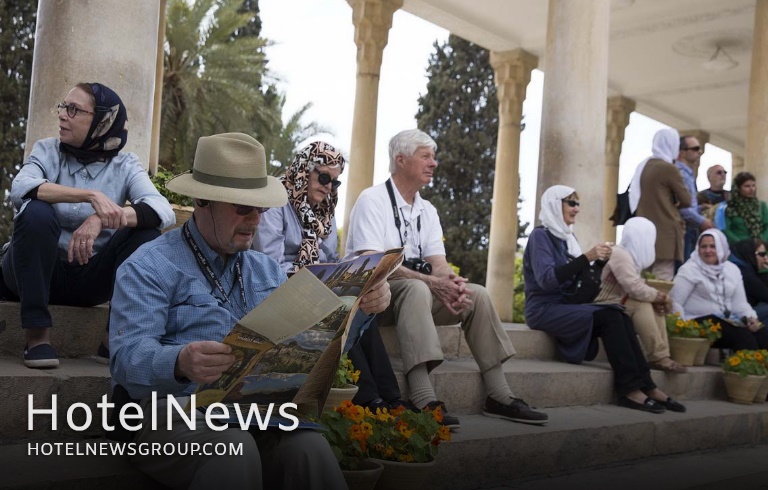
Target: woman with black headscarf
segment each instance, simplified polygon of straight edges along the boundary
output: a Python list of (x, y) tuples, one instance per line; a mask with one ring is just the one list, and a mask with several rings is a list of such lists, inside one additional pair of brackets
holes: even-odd
[(748, 239), (736, 242), (732, 245), (729, 260), (736, 264), (741, 272), (747, 299), (757, 314), (760, 321), (764, 324), (768, 324), (768, 272), (765, 268), (768, 264), (768, 255), (765, 244), (761, 239)]
[[(175, 223), (174, 214), (167, 200), (158, 193), (136, 155), (120, 152), (127, 140), (127, 115), (125, 105), (114, 91), (99, 83), (78, 83), (57, 106), (60, 138), (46, 138), (36, 142), (29, 156), (12, 183), (11, 199), (17, 211), (12, 239), (2, 260), (2, 297), (20, 300), (21, 325), (25, 330), (24, 364), (31, 368), (47, 368), (59, 366), (58, 355), (50, 343), (50, 329), (53, 325), (48, 305), (92, 306), (107, 302), (111, 297), (115, 273), (119, 265), (142, 244), (159, 236), (159, 230)], [(99, 357), (108, 358), (107, 344), (99, 345)]]

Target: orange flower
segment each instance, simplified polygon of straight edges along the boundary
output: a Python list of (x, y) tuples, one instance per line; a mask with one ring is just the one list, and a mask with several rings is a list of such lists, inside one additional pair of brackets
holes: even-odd
[(741, 359), (737, 356), (733, 356), (728, 359), (729, 366), (735, 367), (741, 363)]
[(401, 435), (407, 439), (411, 437), (413, 433), (413, 430), (409, 428), (409, 425), (404, 421), (401, 420), (396, 423), (395, 428), (397, 430), (401, 433)]
[(442, 423), (443, 419), (443, 415), (441, 407), (438, 404), (431, 412), (433, 416), (438, 423)]

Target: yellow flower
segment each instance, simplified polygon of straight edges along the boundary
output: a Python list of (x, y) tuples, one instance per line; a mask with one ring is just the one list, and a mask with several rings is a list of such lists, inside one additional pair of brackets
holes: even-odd
[(740, 364), (741, 363), (741, 359), (737, 356), (731, 356), (728, 360), (729, 365), (733, 367), (734, 367)]
[(394, 420), (394, 417), (386, 410), (388, 409), (376, 408), (376, 414), (372, 416), (378, 421), (383, 422)]
[(687, 325), (685, 323), (682, 319), (680, 319), (676, 321), (676, 326), (681, 328)]
[(408, 424), (401, 420), (396, 423), (395, 428), (395, 429), (399, 431), (403, 437), (407, 439), (411, 437), (413, 433), (413, 430), (409, 428)]
[(400, 462), (409, 463), (414, 461), (414, 458), (412, 454), (403, 454), (398, 456), (398, 458)]
[(758, 351), (754, 353), (754, 356), (755, 360), (760, 361), (762, 361), (764, 358), (763, 354), (760, 352)]
[(351, 373), (352, 380), (353, 378), (354, 383), (357, 383), (359, 379), (360, 374), (360, 370), (357, 370)]

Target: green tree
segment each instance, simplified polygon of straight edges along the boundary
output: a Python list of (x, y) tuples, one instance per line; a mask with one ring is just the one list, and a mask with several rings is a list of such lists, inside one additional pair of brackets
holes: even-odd
[(167, 9), (166, 44), (160, 148), (160, 164), (166, 168), (182, 171), (191, 167), (197, 140), (200, 136), (229, 131), (249, 132), (259, 139), (265, 137), (258, 128), (274, 128), (280, 125), (280, 115), (266, 99), (262, 87), (262, 80), (266, 72), (266, 60), (263, 51), (267, 41), (254, 34), (253, 28), (258, 9), (246, 8), (242, 0), (200, 0), (190, 3), (185, 0), (170, 0)]
[(5, 193), (0, 208), (0, 245), (8, 240), (12, 229), (13, 210), (8, 198), (8, 192), (12, 180), (23, 161), (28, 111), (37, 6), (37, 1), (26, 2), (12, 1), (0, 3), (0, 182)]
[[(498, 130), (498, 104), (493, 70), (490, 64), (488, 51), (453, 34), (443, 45), (435, 44), (435, 51), (429, 58), (427, 93), (419, 98), (420, 107), (416, 116), (418, 128), (428, 133), (436, 142), (438, 147), (437, 160), (442, 163), (436, 172), (431, 185), (421, 193), (434, 204), (440, 214), (448, 259), (460, 269), (462, 275), (483, 285), (486, 277), (492, 195), (495, 172), (496, 146)], [(525, 235), (525, 225), (521, 226), (518, 217), (518, 238)]]

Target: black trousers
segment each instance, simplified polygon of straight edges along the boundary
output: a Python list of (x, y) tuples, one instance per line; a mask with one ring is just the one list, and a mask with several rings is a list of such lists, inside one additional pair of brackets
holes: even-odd
[(40, 328), (52, 326), (52, 319), (48, 308), (49, 304), (76, 306), (95, 306), (111, 299), (117, 268), (141, 245), (159, 236), (160, 232), (156, 229), (123, 228), (115, 232), (105, 246), (84, 265), (69, 263), (59, 257), (58, 242), (61, 230), (59, 220), (54, 209), (49, 203), (32, 199), (15, 221), (11, 244), (3, 259), (2, 267), (4, 296), (8, 299), (18, 299), (21, 304), (21, 328)]
[(754, 333), (743, 327), (737, 327), (724, 322), (720, 322), (722, 329), (722, 337), (712, 344), (714, 348), (728, 348), (734, 350), (741, 350), (745, 349), (749, 350), (768, 349), (768, 326), (765, 326)]
[(359, 389), (352, 402), (359, 405), (367, 403), (378, 398), (388, 401), (401, 398), (401, 395), (397, 381), (377, 326), (377, 318), (375, 317), (370, 326), (363, 334), (359, 342), (349, 351), (348, 355), (356, 369), (361, 370), (357, 385)]
[(631, 319), (621, 311), (615, 309), (605, 308), (597, 311), (593, 314), (593, 338), (601, 338), (609, 362), (614, 372), (614, 384), (615, 390), (619, 396), (624, 396), (635, 390), (649, 391), (656, 387), (651, 377), (649, 368), (638, 341)]

